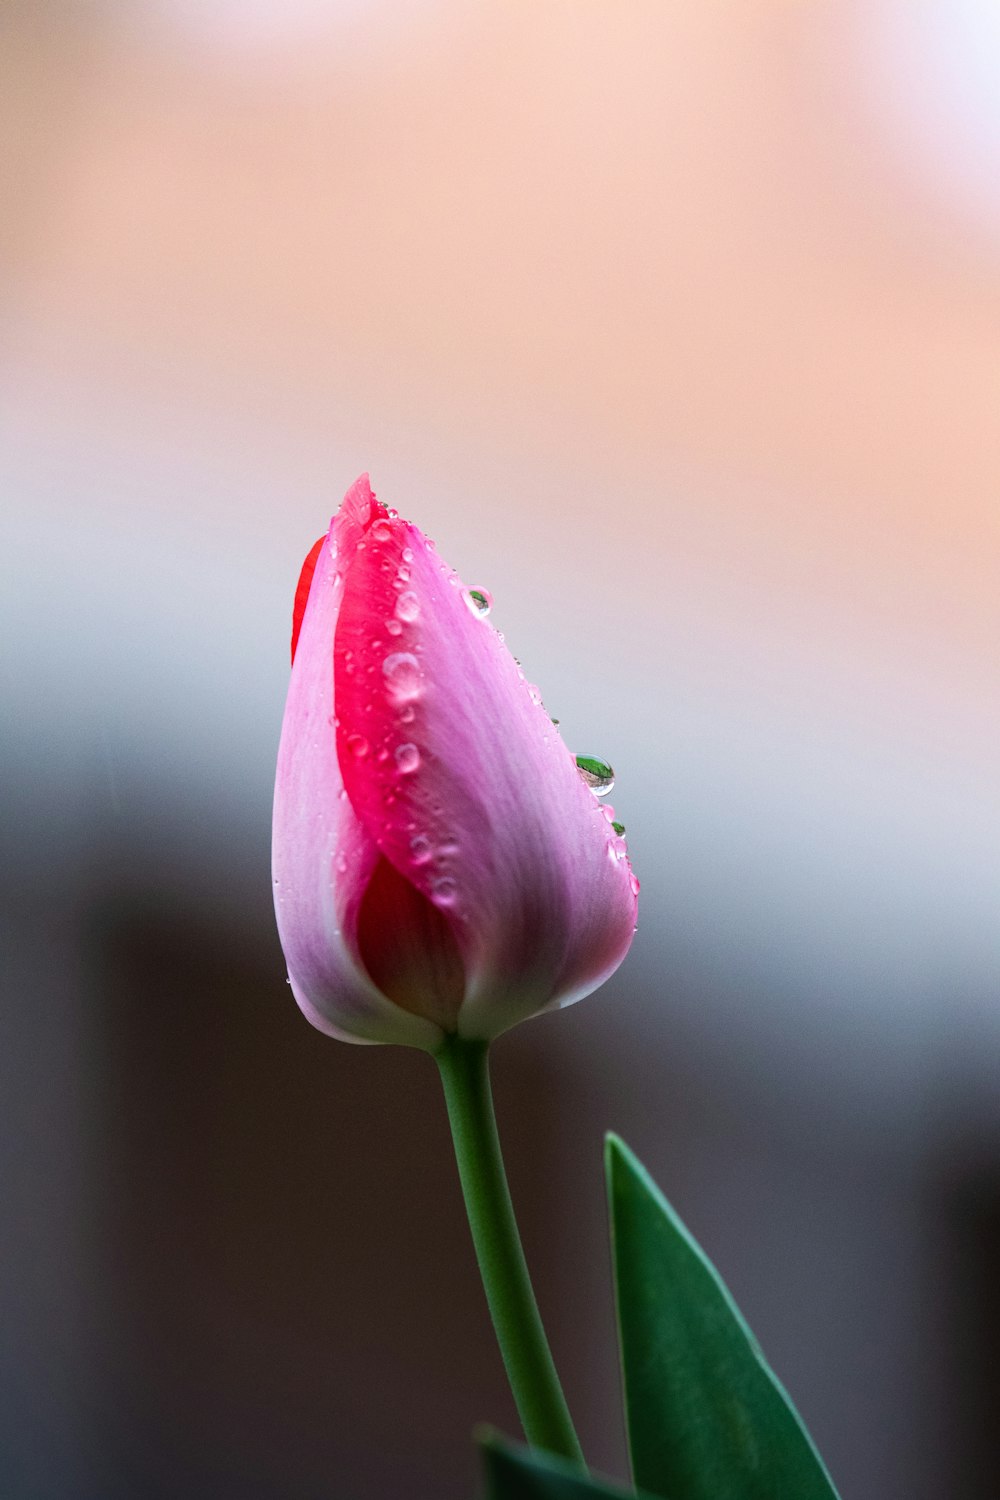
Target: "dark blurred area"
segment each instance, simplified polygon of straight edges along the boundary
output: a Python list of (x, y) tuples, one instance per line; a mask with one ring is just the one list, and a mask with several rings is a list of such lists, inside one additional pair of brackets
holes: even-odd
[(297, 567), (356, 473), (436, 538), (441, 554), (497, 597), (495, 616), (576, 750), (610, 756), (643, 894), (634, 951), (602, 993), (500, 1040), (493, 1059), (498, 1112), (529, 1259), (575, 1419), (594, 1467), (625, 1475), (601, 1168), (602, 1132), (613, 1127), (637, 1150), (718, 1265), (819, 1443), (845, 1500), (994, 1500), (1000, 1463), (1000, 1218), (998, 748), (1000, 21), (988, 2), (598, 6), (11, 0), (0, 8), (0, 473), (2, 480), (4, 775), (0, 1493), (14, 1500), (461, 1498), (475, 1493), (474, 1425), (518, 1431), (475, 1270), (433, 1065), (418, 1053), (335, 1044), (308, 1027), (289, 996), (271, 910), (268, 820)]

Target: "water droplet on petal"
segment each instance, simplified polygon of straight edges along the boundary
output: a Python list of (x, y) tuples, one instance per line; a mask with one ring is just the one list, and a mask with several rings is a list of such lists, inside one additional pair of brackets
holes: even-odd
[(410, 844), (411, 857), (414, 863), (419, 865), (426, 864), (431, 857), (432, 849), (430, 840), (426, 836), (416, 835), (411, 839)]
[(389, 634), (393, 636), (398, 636), (402, 630), (402, 624), (396, 619), (390, 619), (386, 624), (386, 629)]
[(625, 826), (623, 823), (617, 820), (613, 820), (611, 825), (616, 835), (620, 838), (624, 836), (626, 831)]
[(471, 612), (478, 617), (484, 618), (490, 613), (493, 603), (493, 597), (489, 591), (481, 588), (465, 588), (463, 592), (463, 597)]
[(396, 614), (402, 620), (409, 623), (417, 619), (420, 612), (420, 603), (416, 594), (412, 591), (406, 591), (399, 596), (396, 605)]
[(368, 754), (369, 748), (368, 740), (362, 735), (358, 734), (353, 734), (347, 737), (346, 745), (349, 752), (354, 756), (359, 759), (364, 757)]
[(397, 701), (403, 701), (419, 697), (422, 690), (419, 664), (416, 656), (408, 652), (395, 652), (387, 656), (383, 662), (383, 672), (389, 687)]
[(538, 706), (542, 706), (542, 700), (541, 693), (538, 687), (533, 684), (528, 684), (528, 690), (529, 696), (532, 703)]
[(412, 705), (408, 705), (401, 710), (399, 717), (401, 723), (411, 723), (415, 717), (415, 711)]
[(444, 876), (439, 878), (432, 883), (431, 892), (433, 898), (438, 905), (445, 906), (453, 905), (457, 897), (457, 884), (451, 877)]
[(632, 873), (630, 873), (629, 880), (630, 888), (633, 895), (638, 895), (641, 887), (638, 878)]
[(597, 758), (578, 754), (575, 759), (578, 770), (582, 778), (597, 796), (604, 796), (611, 791), (615, 783), (614, 769), (607, 763)]
[(386, 520), (377, 520), (371, 529), (371, 535), (374, 540), (381, 542), (389, 540), (392, 534), (390, 526)]
[(421, 757), (419, 749), (415, 744), (408, 742), (398, 746), (395, 752), (395, 760), (401, 772), (410, 773), (416, 770), (419, 766)]
[(400, 581), (405, 582), (409, 581), (411, 574), (410, 569), (405, 566), (400, 566), (397, 571), (397, 577)]
[(404, 547), (401, 554), (402, 559), (404, 563), (412, 562), (414, 553), (410, 547)]

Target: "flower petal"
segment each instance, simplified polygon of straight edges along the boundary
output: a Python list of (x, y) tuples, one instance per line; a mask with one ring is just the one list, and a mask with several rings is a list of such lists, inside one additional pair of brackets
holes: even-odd
[(328, 537), (324, 536), (318, 539), (305, 559), (300, 575), (294, 600), (291, 645), (291, 660), (293, 664), (304, 615), (319, 554)]
[(441, 1041), (441, 1028), (387, 999), (366, 970), (357, 944), (363, 899), (380, 860), (379, 848), (355, 813), (344, 789), (337, 757), (334, 729), (333, 639), (343, 594), (343, 560), (353, 557), (366, 528), (385, 511), (375, 503), (365, 475), (352, 488), (331, 527), (328, 540), (316, 556), (297, 643), (279, 749), (274, 804), (273, 875), (278, 926), (294, 996), (308, 1018), (322, 1030), (347, 1040), (407, 1043), (431, 1050)]
[(464, 998), (465, 978), (461, 952), (448, 919), (418, 888), (401, 875), (385, 856), (380, 855), (365, 889), (357, 919), (357, 947), (369, 974), (382, 992), (399, 1006), (436, 1021), (444, 1031), (455, 1032), (459, 1009)]
[(347, 795), (365, 830), (387, 859), (448, 918), (465, 962), (466, 993), (459, 1015), (459, 1031), (466, 1036), (494, 1036), (537, 1010), (579, 998), (600, 984), (623, 959), (635, 928), (635, 887), (624, 851), (566, 747), (496, 631), (468, 606), (459, 581), (416, 527), (385, 517), (367, 531), (348, 567), (334, 644), (337, 741)]

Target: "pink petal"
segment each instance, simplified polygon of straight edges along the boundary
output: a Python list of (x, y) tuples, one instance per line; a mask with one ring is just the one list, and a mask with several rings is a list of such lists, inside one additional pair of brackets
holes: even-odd
[(493, 1036), (541, 1008), (578, 999), (601, 983), (622, 961), (635, 927), (636, 901), (629, 864), (596, 799), (577, 772), (574, 760), (494, 629), (470, 610), (457, 581), (416, 527), (382, 516), (363, 536), (347, 569), (334, 646), (338, 751), (348, 797), (367, 835), (392, 865), (446, 916), (465, 962), (466, 988), (457, 1029), (466, 1036)]
[(364, 898), (380, 860), (379, 849), (346, 797), (337, 757), (334, 729), (333, 639), (344, 592), (342, 577), (343, 560), (353, 557), (366, 528), (385, 511), (375, 503), (365, 475), (350, 490), (317, 556), (294, 659), (278, 757), (273, 822), (273, 875), (278, 926), (293, 992), (304, 1013), (322, 1030), (347, 1040), (401, 1042), (433, 1050), (443, 1035), (437, 1025), (396, 1004), (374, 984), (359, 954), (357, 936)]

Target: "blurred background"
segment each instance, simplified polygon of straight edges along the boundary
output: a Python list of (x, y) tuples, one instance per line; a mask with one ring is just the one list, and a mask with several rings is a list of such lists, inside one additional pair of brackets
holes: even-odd
[(991, 0), (703, 0), (462, 4), (432, 0), (5, 0), (0, 9), (0, 403), (7, 856), (0, 863), (4, 919), (0, 1491), (12, 1500), (467, 1499), (475, 1490), (474, 1422), (517, 1430), (467, 1238), (433, 1066), (418, 1053), (336, 1045), (308, 1027), (290, 999), (270, 908), (269, 813), (294, 587), (303, 556), (358, 472), (429, 533), (468, 582), (494, 591), (495, 617), (575, 749), (610, 758), (642, 890), (638, 936), (626, 965), (598, 997), (514, 1032), (495, 1049), (498, 1108), (529, 1254), (572, 1406), (594, 1465), (625, 1473), (600, 1166), (601, 1131), (613, 1125), (642, 1156), (723, 1272), (850, 1500), (987, 1500), (997, 1494), (1000, 1310), (998, 483), (1000, 420), (1000, 12)]

